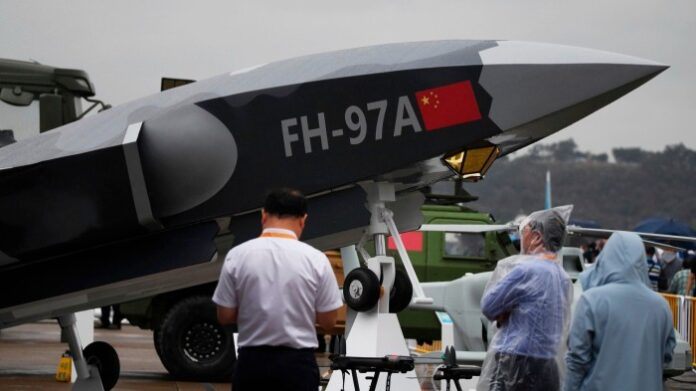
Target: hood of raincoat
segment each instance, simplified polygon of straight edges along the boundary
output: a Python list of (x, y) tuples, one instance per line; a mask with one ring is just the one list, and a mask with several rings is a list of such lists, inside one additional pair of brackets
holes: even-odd
[(619, 283), (642, 284), (650, 288), (650, 282), (648, 276), (648, 267), (643, 242), (637, 234), (626, 232), (615, 232), (609, 239), (592, 267), (580, 274), (580, 280), (584, 290), (611, 283)]

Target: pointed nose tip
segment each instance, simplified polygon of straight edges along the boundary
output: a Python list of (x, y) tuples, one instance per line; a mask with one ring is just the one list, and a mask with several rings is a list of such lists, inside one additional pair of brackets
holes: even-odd
[(635, 57), (589, 49), (558, 45), (523, 42), (503, 41), (497, 46), (480, 52), (484, 66), (480, 78), (481, 85), (491, 94), (492, 102), (489, 116), (504, 132), (538, 121), (543, 118), (550, 119), (554, 116), (559, 116), (558, 120), (546, 121), (545, 129), (538, 129), (536, 137), (541, 138), (577, 120), (621, 97), (667, 69), (667, 65)]
[(623, 72), (624, 78), (617, 78), (617, 80), (625, 80), (627, 84), (640, 81), (640, 85), (655, 77), (669, 68), (668, 65), (658, 63), (647, 60), (642, 60), (645, 62), (638, 62), (630, 64), (606, 64), (608, 70), (613, 65), (620, 65), (624, 68)]
[(635, 73), (638, 78), (647, 78), (646, 81), (658, 75), (668, 69), (671, 66), (662, 63), (654, 62), (646, 59), (631, 57), (637, 60), (636, 62), (625, 65), (630, 68)]
[(657, 75), (670, 68), (670, 66), (669, 65), (659, 64), (656, 64), (652, 65), (647, 65), (645, 66), (652, 70), (652, 73), (653, 77)]

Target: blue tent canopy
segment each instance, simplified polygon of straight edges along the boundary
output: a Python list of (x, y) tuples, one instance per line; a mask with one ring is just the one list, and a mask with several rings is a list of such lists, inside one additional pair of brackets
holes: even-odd
[[(633, 230), (637, 232), (656, 233), (660, 234), (682, 236), (688, 236), (692, 237), (696, 236), (696, 232), (687, 225), (677, 221), (672, 218), (658, 218), (654, 217), (641, 221)], [(663, 242), (669, 242), (672, 244), (690, 249), (696, 249), (696, 244), (692, 242), (668, 241), (660, 241)]]

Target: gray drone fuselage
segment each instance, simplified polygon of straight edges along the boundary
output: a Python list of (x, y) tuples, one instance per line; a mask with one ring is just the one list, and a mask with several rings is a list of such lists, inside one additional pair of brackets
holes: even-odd
[[(0, 283), (13, 294), (0, 297), (0, 327), (68, 309), (91, 308), (97, 302), (89, 298), (26, 316), (16, 309), (24, 305), (208, 262), (218, 250), (213, 239), (222, 231), (234, 234), (236, 244), (258, 233), (258, 211), (268, 190), (280, 187), (298, 188), (310, 197), (310, 219), (304, 237), (329, 248), (356, 242), (362, 228), (370, 223), (363, 190), (355, 184), (365, 181), (392, 181), (402, 196), (453, 174), (441, 161), (442, 155), (485, 143), (497, 145), (504, 155), (546, 137), (622, 96), (664, 70), (665, 66), (641, 59), (604, 52), (554, 45), (505, 41), (436, 41), (382, 45), (313, 55), (271, 63), (193, 83), (137, 100), (0, 149)], [(117, 300), (116, 296), (99, 300), (99, 304)]]

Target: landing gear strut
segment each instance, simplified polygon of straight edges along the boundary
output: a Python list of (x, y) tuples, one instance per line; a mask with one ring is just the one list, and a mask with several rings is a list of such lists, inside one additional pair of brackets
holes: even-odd
[[(365, 260), (366, 266), (356, 267), (346, 274), (343, 291), (345, 301), (349, 308), (357, 312), (349, 330), (346, 343), (346, 352), (332, 356), (332, 367), (334, 371), (327, 387), (328, 391), (389, 388), (393, 380), (396, 390), (419, 390), (420, 386), (413, 370), (413, 364), (395, 313), (408, 307), (409, 303), (431, 303), (433, 299), (425, 297), (400, 236), (391, 211), (384, 204), (396, 201), (394, 185), (387, 183), (368, 183), (363, 186), (367, 194), (367, 205), (371, 214), (370, 227), (357, 247)], [(387, 256), (386, 237), (390, 234), (394, 240), (404, 267), (404, 272), (396, 270), (394, 258)], [(362, 246), (369, 235), (375, 242), (375, 256), (370, 256)], [(343, 371), (350, 371), (353, 375), (353, 383), (344, 384)], [(387, 379), (378, 379), (381, 372), (387, 373)]]
[(72, 389), (75, 391), (99, 391), (110, 390), (117, 382), (120, 372), (120, 363), (116, 351), (108, 344), (104, 342), (95, 342), (89, 345), (83, 351), (77, 330), (75, 314), (71, 314), (63, 315), (58, 318), (59, 324), (68, 343), (77, 375), (77, 380)]

